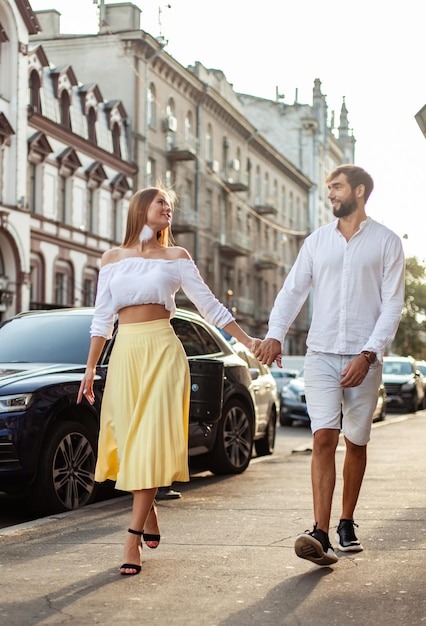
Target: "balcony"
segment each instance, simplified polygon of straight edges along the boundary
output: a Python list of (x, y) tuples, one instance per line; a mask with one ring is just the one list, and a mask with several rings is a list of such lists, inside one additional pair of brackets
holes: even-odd
[(264, 202), (262, 202), (259, 198), (255, 198), (254, 206), (254, 210), (260, 215), (270, 215), (277, 216), (278, 211), (273, 200), (269, 199)]
[(185, 208), (180, 209), (178, 208), (173, 212), (172, 225), (172, 232), (176, 234), (188, 232), (195, 232), (198, 227), (198, 214), (193, 210)]
[(222, 179), (224, 183), (228, 188), (231, 192), (237, 192), (248, 191), (249, 187), (248, 180), (248, 176), (246, 172), (242, 172), (231, 169), (230, 171), (223, 174)]
[(251, 248), (251, 238), (239, 232), (228, 232), (226, 233), (222, 233), (220, 237), (220, 249), (221, 253), (229, 257), (246, 256), (250, 254)]
[(278, 253), (270, 252), (260, 252), (255, 255), (254, 263), (256, 268), (260, 270), (273, 269), (280, 265), (280, 257)]
[(174, 141), (168, 142), (167, 148), (166, 155), (169, 160), (174, 162), (181, 161), (192, 161), (196, 160), (196, 155), (195, 142), (188, 140), (176, 141), (172, 140)]

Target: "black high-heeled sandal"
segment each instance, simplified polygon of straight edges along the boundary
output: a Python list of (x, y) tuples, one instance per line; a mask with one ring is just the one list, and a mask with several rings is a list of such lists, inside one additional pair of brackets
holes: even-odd
[[(136, 571), (130, 572), (126, 572), (120, 571), (120, 574), (123, 575), (131, 576), (139, 574), (141, 570), (141, 565), (139, 565), (126, 563), (120, 566), (120, 570), (125, 569), (131, 569)], [(137, 531), (130, 528), (129, 527), (128, 532), (135, 535), (142, 536), (144, 532), (140, 531)], [(142, 540), (141, 542), (141, 550), (142, 548)]]
[[(158, 546), (160, 542), (161, 536), (160, 534), (154, 534), (146, 533), (142, 530), (142, 535), (144, 540), (147, 545), (148, 548), (152, 549), (156, 549)], [(151, 507), (151, 511), (155, 511), (154, 507), (156, 503), (155, 500)], [(151, 546), (153, 545), (148, 545), (147, 541), (148, 542), (156, 542), (157, 545)]]

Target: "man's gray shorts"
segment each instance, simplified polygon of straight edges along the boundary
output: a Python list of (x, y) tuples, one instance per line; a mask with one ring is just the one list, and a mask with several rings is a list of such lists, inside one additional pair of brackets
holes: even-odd
[(357, 445), (366, 445), (370, 438), (372, 418), (378, 400), (378, 391), (382, 378), (382, 364), (377, 361), (370, 368), (363, 382), (358, 387), (346, 388), (340, 388), (341, 374), (346, 366), (356, 355), (338, 355), (318, 352), (308, 351), (305, 358), (304, 370), (306, 399), (308, 411), (310, 417), (312, 433), (324, 428), (341, 430), (348, 440)]

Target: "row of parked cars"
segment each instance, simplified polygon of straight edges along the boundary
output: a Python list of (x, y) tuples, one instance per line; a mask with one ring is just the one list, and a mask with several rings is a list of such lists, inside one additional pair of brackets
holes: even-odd
[[(27, 493), (36, 510), (45, 513), (76, 509), (96, 499), (97, 486), (94, 481), (100, 408), (114, 336), (106, 345), (99, 361), (94, 387), (95, 399), (93, 406), (84, 401), (77, 406), (76, 398), (85, 367), (90, 339), (89, 331), (93, 308), (23, 312), (0, 325), (0, 491), (11, 493)], [(268, 368), (264, 366), (241, 344), (232, 344), (216, 329), (195, 313), (179, 309), (171, 322), (184, 347), (191, 371), (191, 392), (189, 442), (189, 457), (216, 474), (239, 474), (247, 469), (254, 451), (258, 456), (273, 454), (279, 405), (275, 381)]]
[[(413, 412), (426, 407), (426, 361), (415, 361), (412, 357), (396, 356), (384, 356), (382, 382), (378, 391), (378, 400), (372, 421), (380, 421), (384, 419), (388, 408), (407, 412)], [(306, 402), (303, 369), (303, 356), (294, 356), (292, 357), (283, 357), (283, 368), (272, 367), (272, 373), (277, 381), (280, 392), (280, 409), (279, 418), (280, 424), (284, 426), (292, 424), (296, 421), (310, 422)]]

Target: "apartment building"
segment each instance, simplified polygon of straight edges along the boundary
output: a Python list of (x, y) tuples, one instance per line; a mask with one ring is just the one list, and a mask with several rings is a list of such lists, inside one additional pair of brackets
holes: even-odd
[[(94, 74), (107, 100), (117, 97), (122, 101), (128, 116), (131, 159), (139, 166), (134, 178), (134, 188), (154, 184), (159, 179), (176, 191), (178, 201), (173, 220), (172, 228), (176, 242), (188, 248), (206, 281), (218, 298), (234, 310), (237, 318), (249, 332), (260, 335), (264, 334), (273, 301), (310, 227), (309, 218), (309, 195), (313, 182), (280, 151), (247, 119), (241, 102), (221, 70), (209, 69), (198, 63), (185, 69), (166, 49), (163, 41), (140, 29), (140, 9), (131, 3), (125, 3), (105, 5), (102, 25), (98, 34), (70, 35), (60, 33), (60, 14), (54, 10), (36, 12), (43, 31), (31, 38), (33, 44), (39, 43), (58, 67), (71, 63), (82, 83), (87, 83)], [(307, 312), (303, 310), (289, 335), (287, 348), (292, 352), (303, 350), (308, 326)], [(191, 306), (180, 293), (177, 304)]]
[(28, 2), (0, 2), (0, 229), (0, 315), (3, 320), (23, 310), (67, 306), (93, 305), (101, 253), (121, 240), (130, 196), (137, 167), (131, 162), (127, 131), (127, 112), (118, 97), (106, 101), (96, 81), (84, 83), (77, 78), (71, 63), (58, 66), (51, 62), (42, 46), (29, 43), (29, 36), (39, 32), (40, 25)]

